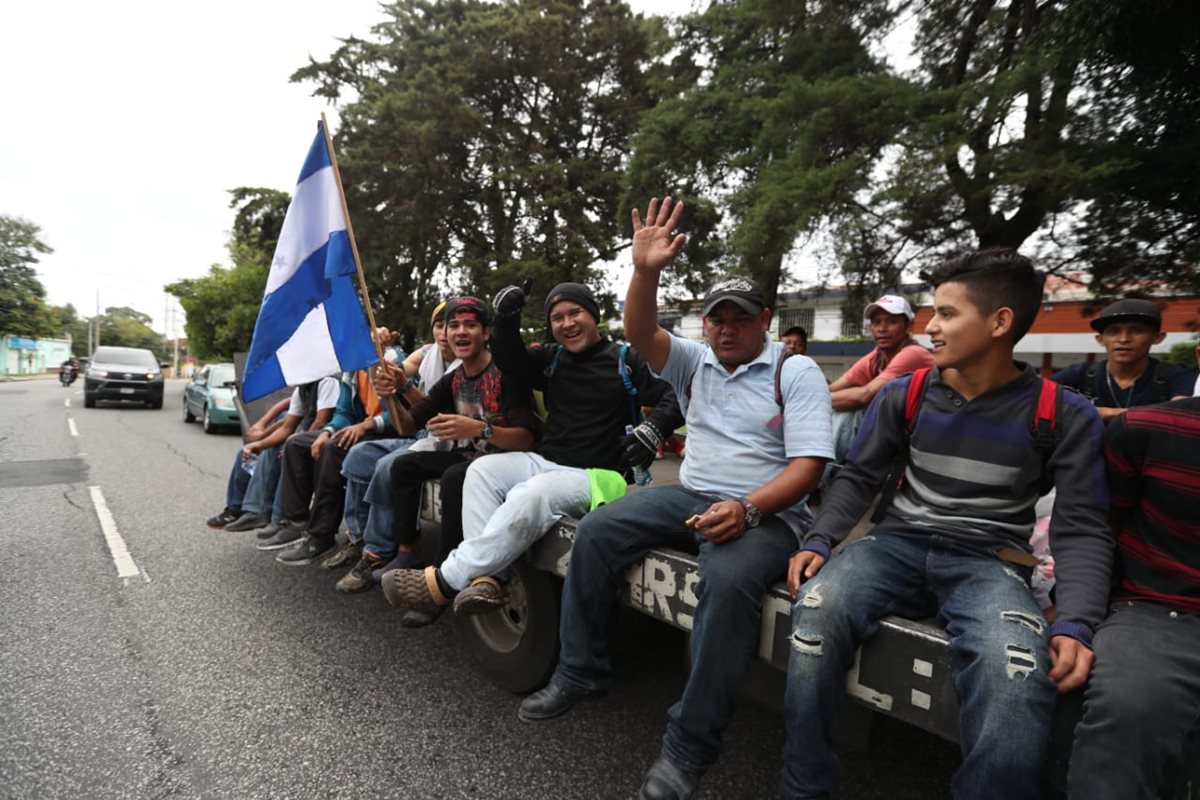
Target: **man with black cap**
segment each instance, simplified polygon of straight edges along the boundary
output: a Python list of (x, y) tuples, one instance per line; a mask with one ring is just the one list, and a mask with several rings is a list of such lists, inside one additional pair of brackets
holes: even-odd
[[(507, 567), (564, 515), (581, 516), (597, 501), (597, 487), (612, 487), (612, 482), (596, 473), (616, 470), (616, 496), (622, 494), (633, 464), (644, 466), (652, 463), (662, 438), (682, 422), (674, 394), (666, 384), (652, 377), (644, 360), (633, 350), (603, 337), (599, 329), (600, 312), (593, 293), (581, 283), (561, 283), (547, 295), (545, 315), (556, 344), (527, 349), (520, 336), (519, 325), (527, 291), (511, 285), (494, 298), (496, 314), (492, 343), (494, 359), (504, 373), (542, 393), (548, 414), (541, 440), (533, 452), (505, 453), (474, 461), (468, 469), (463, 488), (462, 518), (463, 542), (436, 568), (394, 570), (383, 574), (382, 586), (390, 604), (434, 616), (453, 602), (455, 614), (481, 613), (506, 604), (506, 590), (500, 578)], [(651, 415), (640, 423), (640, 406), (654, 406)], [(633, 435), (625, 436), (627, 425), (637, 425)]]
[(703, 326), (709, 346), (672, 336), (656, 323), (659, 273), (677, 256), (685, 237), (675, 233), (684, 207), (668, 198), (650, 202), (644, 227), (638, 211), (633, 211), (633, 275), (626, 298), (625, 331), (655, 371), (671, 384), (685, 409), (688, 440), (678, 486), (650, 487), (586, 515), (577, 528), (563, 593), (560, 663), (548, 686), (524, 699), (518, 715), (529, 722), (561, 715), (582, 699), (605, 693), (611, 684), (608, 637), (611, 609), (626, 569), (656, 546), (699, 551), (698, 600), (691, 628), (691, 672), (681, 700), (670, 709), (660, 756), (646, 774), (640, 795), (647, 800), (685, 800), (694, 794), (701, 775), (715, 762), (749, 663), (758, 646), (762, 595), (784, 572), (784, 564), (813, 520), (804, 498), (815, 488), (826, 460), (832, 456), (829, 390), (817, 364), (804, 355), (785, 356), (784, 345), (768, 340), (772, 314), (756, 281), (737, 275), (717, 283), (703, 300)]
[(1098, 362), (1074, 364), (1052, 375), (1054, 381), (1078, 390), (1092, 399), (1102, 419), (1107, 421), (1124, 413), (1129, 408), (1190, 396), (1197, 372), (1180, 366), (1163, 363), (1150, 356), (1150, 347), (1163, 341), (1166, 334), (1161, 330), (1162, 318), (1158, 307), (1150, 300), (1130, 298), (1117, 301), (1106, 306), (1089, 324), (1096, 332), (1096, 341), (1106, 350), (1107, 358)]

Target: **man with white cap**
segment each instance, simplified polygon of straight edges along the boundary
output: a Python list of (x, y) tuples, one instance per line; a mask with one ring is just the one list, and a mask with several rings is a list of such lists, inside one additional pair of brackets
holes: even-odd
[(860, 359), (829, 386), (834, 412), (833, 420), (836, 462), (843, 461), (859, 425), (863, 412), (878, 392), (891, 380), (919, 369), (933, 366), (934, 360), (931, 351), (913, 341), (911, 333), (914, 311), (906, 298), (893, 294), (885, 294), (865, 308), (864, 315), (876, 347)]

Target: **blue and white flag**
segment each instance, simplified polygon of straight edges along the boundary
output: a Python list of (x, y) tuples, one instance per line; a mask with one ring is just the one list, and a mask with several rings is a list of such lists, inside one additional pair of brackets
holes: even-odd
[(356, 266), (323, 125), (318, 122), (318, 131), (309, 151), (282, 226), (247, 359), (242, 387), (242, 398), (248, 402), (283, 387), (304, 384), (341, 371), (353, 371), (374, 364), (377, 358), (365, 315), (355, 289)]

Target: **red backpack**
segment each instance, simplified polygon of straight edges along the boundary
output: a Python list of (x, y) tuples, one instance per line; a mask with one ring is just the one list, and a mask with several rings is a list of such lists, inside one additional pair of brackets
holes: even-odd
[[(871, 518), (872, 523), (880, 523), (894, 499), (896, 493), (903, 484), (910, 453), (911, 439), (932, 369), (927, 367), (915, 370), (911, 375), (905, 399), (903, 441), (897, 453), (897, 457), (884, 484), (883, 494)], [(1047, 464), (1055, 444), (1056, 418), (1060, 388), (1059, 384), (1042, 377), (1039, 394), (1031, 424), (1036, 448), (1041, 455), (1043, 468), (1039, 494), (1044, 495), (1054, 486), (1047, 473)]]

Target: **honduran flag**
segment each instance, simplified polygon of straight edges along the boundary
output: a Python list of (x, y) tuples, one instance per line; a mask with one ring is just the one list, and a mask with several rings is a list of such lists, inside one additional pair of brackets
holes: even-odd
[(323, 123), (319, 122), (317, 133), (304, 164), (281, 230), (248, 354), (242, 386), (242, 398), (248, 402), (283, 387), (304, 384), (338, 372), (364, 368), (378, 360), (354, 282), (356, 268)]

